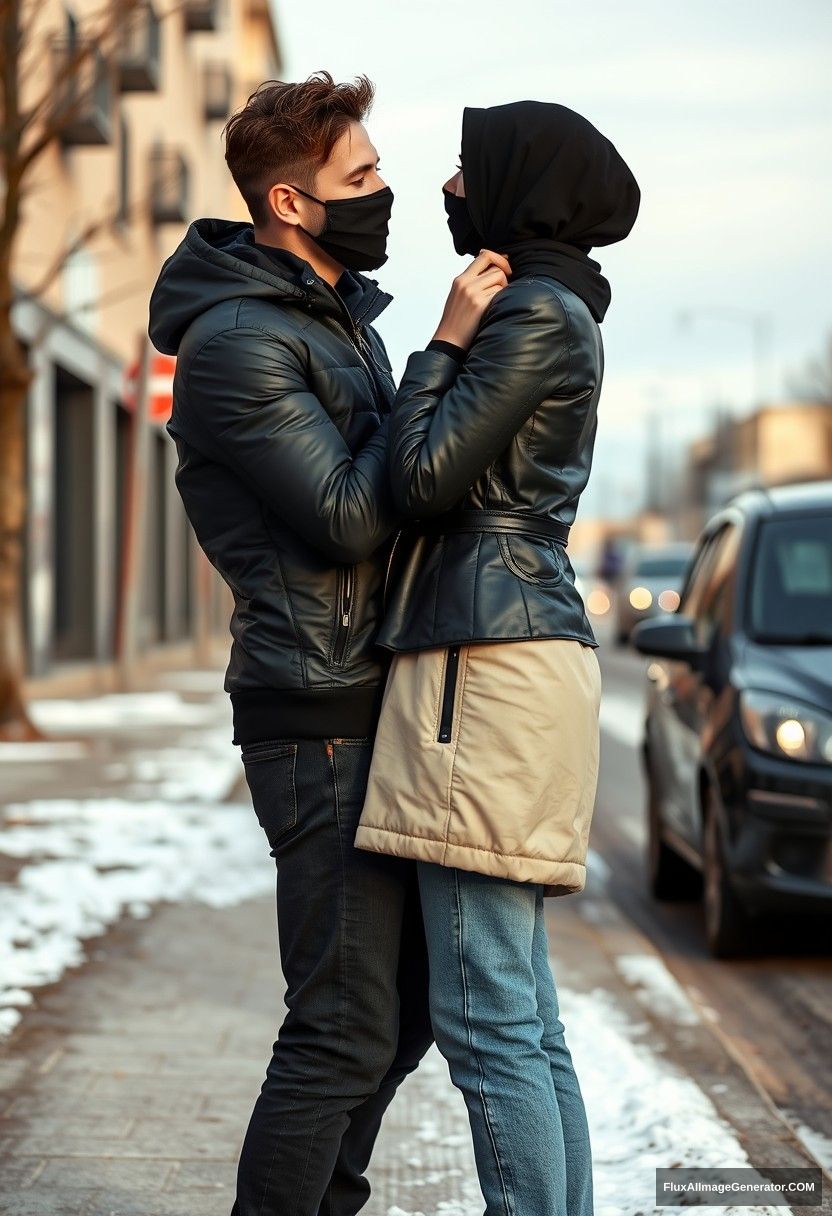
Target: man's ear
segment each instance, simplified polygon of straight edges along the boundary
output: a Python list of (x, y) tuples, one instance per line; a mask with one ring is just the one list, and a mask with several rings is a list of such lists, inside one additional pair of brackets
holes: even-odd
[(296, 207), (297, 199), (295, 191), (283, 184), (276, 184), (269, 189), (267, 196), (267, 203), (270, 210), (278, 219), (285, 223), (295, 226), (301, 225), (301, 217)]

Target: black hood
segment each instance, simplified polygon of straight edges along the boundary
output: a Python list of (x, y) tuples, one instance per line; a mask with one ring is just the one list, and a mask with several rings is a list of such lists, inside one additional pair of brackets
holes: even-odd
[(461, 151), (467, 209), (477, 235), (468, 251), (474, 254), (483, 246), (506, 254), (515, 275), (539, 270), (553, 275), (582, 296), (598, 322), (602, 320), (610, 301), (611, 291), (597, 261), (588, 257), (589, 249), (621, 241), (630, 233), (640, 208), (640, 190), (633, 173), (611, 141), (587, 119), (564, 105), (529, 100), (483, 108), (464, 108)]
[[(328, 312), (339, 317), (345, 307), (306, 261), (288, 254), (286, 272), (254, 243), (254, 229), (250, 222), (201, 217), (190, 224), (181, 242), (163, 264), (150, 297), (148, 333), (155, 348), (163, 354), (176, 355), (185, 333), (194, 320), (207, 310), (225, 301), (256, 298), (275, 303), (310, 304), (315, 312)], [(368, 324), (393, 298), (378, 288), (376, 281), (358, 273), (346, 272), (363, 289), (362, 320)], [(299, 267), (296, 276), (289, 271), (289, 263)]]

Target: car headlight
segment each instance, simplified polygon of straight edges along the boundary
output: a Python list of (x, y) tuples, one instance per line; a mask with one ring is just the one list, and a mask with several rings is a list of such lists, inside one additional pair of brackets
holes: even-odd
[(832, 763), (832, 716), (817, 708), (775, 693), (753, 690), (741, 690), (739, 699), (740, 719), (744, 733), (752, 745), (771, 754), (809, 763)]
[(650, 607), (653, 598), (652, 594), (648, 588), (641, 586), (636, 586), (629, 593), (629, 601), (632, 607), (637, 610), (645, 610)]

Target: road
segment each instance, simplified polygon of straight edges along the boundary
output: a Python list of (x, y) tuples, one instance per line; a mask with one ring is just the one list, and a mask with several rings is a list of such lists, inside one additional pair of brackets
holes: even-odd
[(729, 962), (713, 960), (705, 949), (701, 905), (657, 903), (648, 893), (645, 872), (646, 823), (644, 813), (644, 783), (636, 746), (642, 735), (646, 659), (631, 650), (618, 647), (602, 625), (596, 625), (603, 684), (601, 767), (591, 846), (610, 867), (609, 892), (616, 904), (651, 940), (678, 981), (705, 1011), (718, 1035), (755, 1083), (765, 1092), (819, 1163), (832, 1172), (832, 957), (818, 925), (783, 922), (761, 928), (768, 936), (755, 958)]

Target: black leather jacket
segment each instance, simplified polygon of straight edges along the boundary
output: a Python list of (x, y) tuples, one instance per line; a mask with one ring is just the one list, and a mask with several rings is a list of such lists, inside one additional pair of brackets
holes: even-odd
[(388, 417), (395, 389), (384, 345), (370, 323), (392, 299), (372, 279), (350, 273), (344, 281), (355, 300), (352, 308), (301, 259), (284, 254), (285, 268), (254, 246), (250, 224), (208, 218), (195, 221), (161, 270), (150, 300), (149, 336), (160, 351), (177, 355), (171, 419), (167, 425), (179, 451), (176, 483), (200, 544), (233, 592), (232, 647), (224, 685), (234, 704), (235, 742), (282, 736), (363, 735), (371, 731), (390, 656), (374, 646), (380, 620), (384, 577), (394, 533), (401, 520), (393, 505), (387, 465)]
[(480, 640), (567, 637), (598, 645), (579, 594), (567, 550), (548, 533), (569, 531), (590, 472), (603, 372), (603, 348), (599, 326), (580, 297), (558, 281), (539, 273), (514, 278), (494, 299), (463, 362), (435, 350), (417, 351), (409, 357), (391, 419), (390, 470), (396, 504), (408, 518), (432, 525), (433, 535), (419, 523), (400, 533), (391, 569), (379, 645), (399, 652)]

